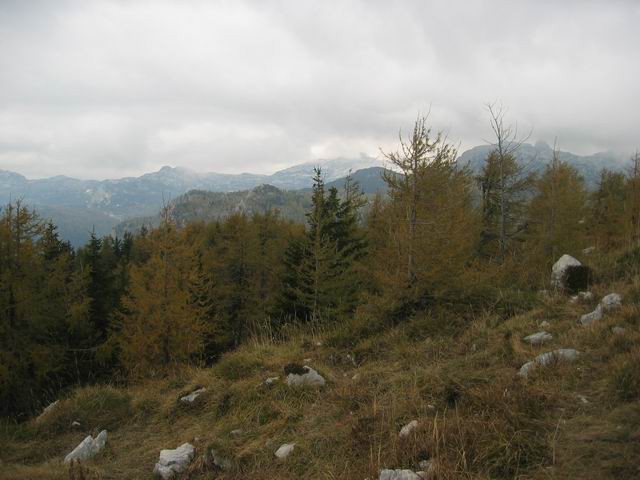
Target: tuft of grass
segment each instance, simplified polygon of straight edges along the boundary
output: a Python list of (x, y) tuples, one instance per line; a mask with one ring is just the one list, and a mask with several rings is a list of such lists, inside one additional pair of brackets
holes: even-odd
[(255, 354), (246, 350), (237, 351), (232, 355), (224, 355), (219, 362), (215, 365), (214, 370), (215, 374), (226, 380), (235, 381), (254, 375), (256, 371), (260, 370), (264, 364)]
[(613, 367), (613, 371), (611, 377), (611, 388), (617, 398), (622, 401), (634, 401), (640, 399), (640, 348), (637, 348), (632, 351), (618, 358)]
[(50, 433), (68, 432), (72, 430), (72, 424), (75, 420), (80, 423), (85, 430), (89, 429), (100, 430), (104, 429), (114, 430), (127, 422), (132, 414), (133, 410), (130, 395), (124, 391), (111, 386), (91, 386), (76, 390), (71, 397), (60, 401), (58, 405), (37, 425), (38, 430)]

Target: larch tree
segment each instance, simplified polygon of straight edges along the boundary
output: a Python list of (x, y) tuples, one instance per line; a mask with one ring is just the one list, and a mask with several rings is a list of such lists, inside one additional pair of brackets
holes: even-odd
[(529, 207), (528, 214), (528, 234), (533, 255), (542, 260), (547, 267), (565, 253), (576, 255), (584, 246), (586, 229), (584, 225), (585, 221), (587, 194), (583, 180), (575, 168), (559, 159), (558, 152), (555, 148), (552, 161), (545, 169), (542, 175), (535, 183), (536, 192)]
[(472, 205), (473, 179), (469, 171), (456, 163), (456, 150), (440, 132), (433, 139), (426, 123), (427, 117), (416, 120), (411, 138), (405, 142), (401, 137), (399, 151), (384, 154), (391, 164), (391, 169), (386, 172), (384, 178), (389, 188), (389, 202), (384, 208), (387, 226), (389, 244), (378, 261), (385, 266), (388, 285), (403, 285), (411, 289), (419, 285), (421, 289), (435, 290), (443, 286), (447, 278), (454, 282), (476, 247), (477, 214)]
[(123, 309), (119, 316), (119, 328), (116, 334), (121, 363), (131, 376), (160, 374), (172, 367), (198, 360), (203, 350), (207, 327), (202, 321), (202, 316), (198, 310), (201, 305), (193, 302), (189, 289), (190, 272), (192, 265), (190, 251), (181, 239), (165, 207), (161, 226), (150, 233), (151, 255), (145, 263), (131, 267), (129, 291), (123, 300)]

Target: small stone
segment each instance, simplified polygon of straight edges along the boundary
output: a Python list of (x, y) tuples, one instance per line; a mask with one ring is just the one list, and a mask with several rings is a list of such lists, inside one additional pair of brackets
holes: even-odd
[(418, 425), (418, 421), (416, 420), (412, 420), (412, 421), (402, 427), (399, 433), (399, 437), (402, 438), (406, 438), (408, 437), (417, 429)]
[(600, 304), (605, 312), (619, 308), (622, 304), (622, 296), (616, 293), (611, 293), (602, 298)]
[(540, 323), (540, 327), (544, 328), (548, 328), (552, 325), (547, 321), (545, 320)]
[(594, 311), (590, 313), (582, 315), (579, 321), (580, 325), (587, 326), (595, 322), (600, 321), (603, 317), (603, 307), (599, 304)]
[(290, 443), (292, 444), (284, 444), (279, 447), (275, 452), (275, 456), (280, 459), (284, 459), (288, 457), (293, 451), (295, 447), (295, 443)]
[(59, 403), (59, 400), (56, 400), (43, 409), (43, 410), (40, 415), (36, 418), (36, 422), (40, 422), (41, 421), (53, 411)]
[(523, 365), (517, 375), (527, 379), (529, 372), (538, 365), (546, 366), (558, 361), (564, 361), (571, 362), (576, 360), (580, 353), (574, 349), (558, 349), (553, 351), (544, 353), (539, 355), (532, 361), (527, 362)]
[(579, 395), (581, 394), (577, 395), (578, 399), (584, 404), (588, 404), (589, 402), (587, 398), (583, 395)]
[(263, 383), (267, 386), (272, 386), (277, 382), (279, 381), (279, 377), (277, 376), (275, 377), (270, 377), (266, 379)]
[(288, 371), (287, 380), (287, 385), (291, 387), (308, 386), (320, 387), (325, 385), (326, 381), (319, 373), (309, 366), (300, 367), (296, 365), (289, 365), (284, 369), (286, 374)]
[(164, 449), (160, 451), (159, 459), (154, 468), (154, 475), (159, 476), (164, 480), (168, 480), (185, 471), (195, 455), (195, 448), (190, 443), (185, 443), (175, 449)]
[(594, 252), (596, 248), (595, 246), (591, 246), (582, 250), (582, 252), (584, 255), (588, 255)]
[(238, 437), (242, 435), (243, 432), (242, 429), (235, 429), (230, 432), (230, 436), (234, 437)]
[(553, 336), (549, 333), (545, 331), (542, 331), (528, 336), (523, 339), (526, 343), (533, 345), (539, 345), (549, 341), (553, 339)]
[(76, 428), (81, 426), (80, 422), (76, 421), (73, 421), (71, 425), (72, 427)]
[(589, 291), (582, 291), (584, 292), (579, 292), (578, 296), (581, 301), (589, 301), (593, 299), (593, 293)]
[(611, 330), (613, 334), (620, 335), (624, 334), (626, 331), (627, 330), (623, 327), (618, 326), (614, 326)]
[(200, 388), (196, 390), (187, 395), (180, 398), (180, 402), (187, 404), (192, 404), (199, 396), (205, 392), (206, 392), (206, 388)]
[(422, 480), (425, 478), (412, 470), (404, 469), (384, 469), (380, 471), (379, 480)]
[(108, 434), (106, 430), (103, 430), (94, 438), (90, 435), (85, 438), (76, 448), (65, 457), (64, 463), (68, 463), (74, 460), (81, 461), (87, 460), (93, 457), (103, 449), (106, 443)]

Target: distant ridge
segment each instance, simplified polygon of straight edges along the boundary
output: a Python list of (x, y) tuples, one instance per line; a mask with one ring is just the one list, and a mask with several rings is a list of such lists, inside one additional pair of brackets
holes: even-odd
[[(387, 191), (381, 175), (384, 169), (381, 160), (362, 155), (356, 158), (321, 159), (292, 166), (267, 176), (249, 173), (236, 174), (200, 173), (181, 167), (164, 166), (160, 170), (135, 177), (105, 180), (81, 180), (63, 176), (31, 180), (18, 173), (0, 170), (0, 203), (5, 204), (11, 199), (21, 199), (59, 226), (61, 236), (76, 245), (85, 243), (93, 229), (100, 236), (112, 233), (117, 224), (138, 223), (141, 218), (154, 218), (163, 204), (192, 191), (226, 193), (232, 192), (245, 193), (261, 185), (269, 185), (280, 190), (303, 190), (311, 187), (314, 167), (321, 166), (327, 187), (344, 187), (344, 178), (350, 172), (367, 194)], [(596, 187), (602, 168), (621, 172), (628, 164), (628, 160), (609, 152), (584, 156), (562, 151), (559, 157), (575, 167), (584, 178), (589, 190)], [(550, 146), (542, 141), (534, 144), (523, 144), (517, 154), (518, 160), (534, 172), (540, 172), (551, 161), (553, 152)], [(479, 173), (486, 158), (493, 147), (488, 144), (469, 149), (460, 155), (458, 162), (471, 168), (475, 173)], [(298, 219), (298, 213), (289, 215), (293, 219)], [(256, 210), (262, 208), (255, 204)]]

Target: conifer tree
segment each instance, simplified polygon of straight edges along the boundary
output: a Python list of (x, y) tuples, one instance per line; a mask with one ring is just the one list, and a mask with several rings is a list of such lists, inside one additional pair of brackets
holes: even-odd
[(535, 256), (541, 257), (542, 263), (546, 268), (566, 252), (575, 255), (584, 247), (586, 202), (587, 196), (583, 180), (575, 169), (565, 162), (559, 160), (557, 152), (554, 148), (554, 156), (552, 161), (546, 168), (540, 179), (536, 181), (536, 193), (529, 207), (528, 219), (530, 244)]
[(203, 324), (196, 305), (192, 302), (188, 287), (190, 270), (189, 253), (184, 243), (180, 241), (174, 225), (169, 216), (169, 212), (165, 208), (162, 225), (156, 230), (151, 232), (152, 254), (146, 262), (132, 267), (130, 276), (131, 280), (128, 293), (123, 300), (123, 311), (120, 315), (120, 328), (116, 335), (120, 351), (120, 361), (132, 376), (159, 374), (172, 366), (197, 361), (203, 349), (207, 325)]

